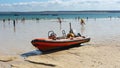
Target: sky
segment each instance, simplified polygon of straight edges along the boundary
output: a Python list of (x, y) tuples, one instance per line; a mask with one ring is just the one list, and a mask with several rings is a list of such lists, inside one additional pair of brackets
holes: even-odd
[(36, 11), (79, 11), (94, 10), (120, 10), (120, 0), (0, 0), (0, 12), (4, 12), (5, 11), (7, 12), (12, 11), (21, 12)]

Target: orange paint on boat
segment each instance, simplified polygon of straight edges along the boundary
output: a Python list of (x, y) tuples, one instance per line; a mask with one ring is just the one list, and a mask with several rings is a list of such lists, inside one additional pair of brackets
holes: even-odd
[(91, 41), (90, 40), (90, 38), (86, 38), (76, 37), (77, 38), (69, 39), (58, 39), (54, 40), (46, 38), (38, 38), (31, 41), (31, 42), (34, 46), (40, 50), (44, 51), (47, 50), (53, 49), (59, 47), (69, 46), (72, 45), (79, 44), (87, 42)]

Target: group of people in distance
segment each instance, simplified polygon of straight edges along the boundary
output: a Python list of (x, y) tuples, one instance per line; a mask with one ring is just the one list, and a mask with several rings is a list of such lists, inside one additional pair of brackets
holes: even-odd
[[(66, 38), (72, 38), (77, 37), (82, 35), (80, 33), (76, 34), (74, 33), (71, 27), (71, 22), (70, 24), (70, 31), (69, 32), (66, 36)], [(52, 34), (49, 38), (50, 39), (54, 39), (55, 41), (56, 37), (56, 34)], [(85, 25), (85, 21), (82, 19), (80, 19), (80, 23), (82, 26)], [(59, 23), (60, 23), (60, 26), (62, 22), (60, 18), (57, 18)]]

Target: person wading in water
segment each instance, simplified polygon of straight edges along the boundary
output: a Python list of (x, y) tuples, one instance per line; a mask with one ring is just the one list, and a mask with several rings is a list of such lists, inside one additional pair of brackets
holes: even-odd
[(62, 22), (60, 17), (57, 18), (59, 23), (60, 23), (60, 31), (61, 29), (61, 24)]
[(82, 26), (85, 25), (85, 21), (82, 19), (81, 18), (80, 23)]

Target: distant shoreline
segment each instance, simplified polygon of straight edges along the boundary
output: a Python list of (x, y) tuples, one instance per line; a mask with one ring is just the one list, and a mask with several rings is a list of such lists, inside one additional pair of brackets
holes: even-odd
[(78, 14), (89, 13), (93, 14), (91, 13), (120, 13), (120, 9), (119, 11), (100, 11), (96, 10), (98, 11), (41, 11), (37, 12), (39, 11), (34, 12), (36, 11), (32, 12), (33, 11), (27, 12), (0, 12), (0, 14)]

